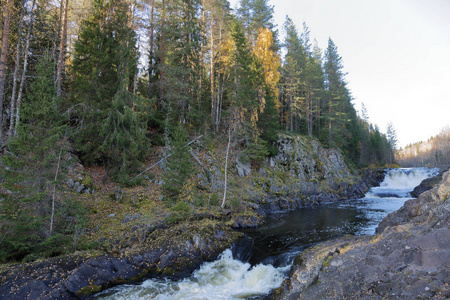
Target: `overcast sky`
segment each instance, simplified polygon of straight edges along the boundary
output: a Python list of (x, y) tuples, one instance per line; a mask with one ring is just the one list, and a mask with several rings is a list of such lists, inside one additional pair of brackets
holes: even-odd
[[(311, 33), (311, 40), (317, 39), (320, 47), (325, 50), (329, 36), (333, 39), (343, 60), (344, 71), (349, 73), (346, 78), (353, 96), (355, 108), (360, 111), (362, 101), (368, 110), (369, 121), (378, 125), (381, 131), (385, 133), (388, 122), (392, 122), (397, 133), (399, 146), (403, 147), (408, 144), (427, 139), (439, 133), (443, 127), (450, 126), (450, 0), (270, 0), (271, 5), (275, 5), (275, 22), (282, 38), (282, 25), (287, 14), (292, 19), (301, 34), (303, 21), (309, 26)], [(230, 0), (233, 9), (240, 0)]]

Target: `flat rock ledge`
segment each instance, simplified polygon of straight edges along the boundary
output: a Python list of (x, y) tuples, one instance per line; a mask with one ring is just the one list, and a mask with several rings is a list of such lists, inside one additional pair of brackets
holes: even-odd
[(303, 252), (296, 258), (289, 277), (282, 286), (270, 295), (268, 299), (450, 299), (450, 172), (445, 172), (441, 182), (432, 189), (421, 194), (418, 199), (408, 200), (401, 209), (389, 215), (378, 227), (376, 235), (363, 237), (348, 236), (319, 244)]
[(200, 266), (204, 261), (212, 261), (238, 238), (239, 234), (226, 226), (216, 225), (201, 229), (191, 226), (187, 228), (168, 228), (164, 233), (164, 240), (159, 239), (144, 241), (138, 249), (128, 249), (119, 253), (110, 253), (88, 257), (81, 255), (59, 257), (31, 263), (12, 265), (0, 271), (0, 299), (18, 300), (29, 299), (86, 299), (93, 294), (115, 285), (140, 282), (144, 279), (158, 276), (162, 277), (177, 278), (185, 277)]

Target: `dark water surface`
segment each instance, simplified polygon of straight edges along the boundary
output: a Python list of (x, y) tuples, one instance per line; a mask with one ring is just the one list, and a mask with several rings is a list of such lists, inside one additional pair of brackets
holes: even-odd
[(275, 288), (279, 287), (287, 274), (295, 256), (305, 249), (319, 242), (339, 237), (346, 234), (361, 235), (373, 234), (380, 221), (388, 214), (400, 208), (406, 200), (410, 199), (409, 192), (423, 180), (437, 173), (438, 169), (417, 168), (413, 169), (396, 169), (388, 171), (385, 179), (379, 187), (373, 188), (361, 199), (354, 199), (321, 206), (301, 208), (291, 212), (270, 216), (265, 225), (255, 229), (244, 230), (247, 236), (236, 242), (232, 249), (228, 249), (215, 261), (204, 264), (188, 278), (178, 281), (155, 279), (149, 279), (139, 285), (125, 285), (113, 288), (94, 297), (96, 299), (249, 299), (257, 299), (265, 295)]
[(301, 208), (294, 211), (269, 217), (267, 224), (255, 229), (244, 230), (247, 236), (238, 242), (233, 250), (235, 257), (240, 260), (251, 263), (253, 265), (259, 263), (270, 264), (276, 267), (289, 265), (294, 257), (303, 250), (319, 242), (342, 236), (346, 234), (359, 235), (374, 234), (376, 226), (387, 214), (400, 208), (408, 198), (377, 198), (371, 199), (365, 198), (356, 200), (350, 200), (336, 204), (330, 204), (323, 206)]

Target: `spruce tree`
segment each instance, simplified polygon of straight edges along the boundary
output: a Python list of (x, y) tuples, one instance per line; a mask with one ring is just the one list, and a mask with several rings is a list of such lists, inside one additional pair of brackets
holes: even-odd
[[(40, 60), (37, 69), (37, 75), (31, 86), (23, 105), (21, 122), (19, 124), (17, 135), (8, 145), (9, 153), (3, 156), (3, 162), (6, 167), (3, 171), (3, 176), (7, 179), (2, 185), (12, 193), (6, 195), (6, 199), (0, 202), (1, 207), (0, 226), (8, 231), (0, 248), (0, 260), (19, 260), (29, 255), (27, 260), (43, 255), (48, 255), (53, 251), (62, 251), (57, 249), (64, 241), (58, 238), (64, 229), (60, 226), (50, 229), (53, 218), (52, 208), (55, 200), (54, 190), (64, 176), (62, 169), (62, 157), (67, 152), (68, 144), (65, 137), (66, 129), (62, 115), (59, 111), (60, 98), (56, 97), (56, 91), (54, 85), (54, 74), (55, 64), (46, 56)], [(58, 209), (66, 204), (56, 203)]]
[(101, 130), (101, 134), (103, 138), (103, 142), (99, 149), (103, 154), (106, 169), (113, 179), (123, 184), (128, 184), (131, 172), (137, 172), (146, 156), (150, 143), (146, 135), (147, 131), (147, 120), (146, 113), (148, 109), (147, 100), (136, 96), (126, 90), (122, 90), (117, 92), (113, 99), (113, 103), (108, 116), (102, 125)]
[(188, 183), (191, 178), (195, 176), (196, 170), (195, 166), (191, 159), (190, 150), (187, 146), (189, 139), (188, 133), (181, 123), (174, 129), (170, 144), (170, 156), (167, 160), (166, 170), (163, 175), (163, 191), (164, 199), (169, 204), (173, 204), (176, 202), (185, 200), (182, 196), (190, 192)]
[(135, 34), (130, 26), (128, 6), (125, 2), (118, 0), (107, 2), (97, 0), (94, 2), (93, 13), (83, 23), (79, 38), (75, 43), (74, 60), (72, 70), (74, 78), (73, 83), (73, 101), (76, 107), (81, 108), (77, 121), (80, 126), (76, 127), (72, 136), (76, 150), (78, 151), (83, 162), (88, 163), (103, 163), (111, 178), (122, 183), (126, 183), (130, 173), (136, 171), (145, 157), (145, 152), (150, 145), (146, 136), (147, 130), (146, 117), (149, 104), (146, 100), (136, 96), (131, 92), (136, 72), (137, 57), (136, 40)]
[(169, 0), (165, 8), (167, 17), (162, 28), (162, 37), (165, 41), (161, 41), (168, 51), (164, 52), (164, 60), (163, 64), (164, 72), (164, 77), (162, 80), (164, 97), (166, 106), (170, 106), (170, 110), (173, 115), (172, 118), (183, 123), (190, 122), (199, 124), (198, 103), (200, 63), (198, 56), (200, 49), (201, 42), (200, 5), (200, 0)]
[[(132, 55), (135, 43), (132, 30), (129, 26), (128, 17), (128, 5), (120, 0), (105, 2), (101, 0), (94, 0), (93, 11), (82, 23), (79, 37), (74, 46), (72, 69), (73, 80), (72, 85), (72, 105), (78, 109), (79, 114), (73, 114), (72, 122), (78, 126), (72, 136), (75, 148), (80, 155), (83, 162), (88, 163), (101, 162), (103, 158), (100, 150), (104, 137), (98, 127), (107, 119), (113, 106), (113, 100), (117, 92), (123, 89), (124, 76), (134, 77), (135, 71), (126, 68), (134, 68)], [(126, 82), (134, 82), (130, 80)]]
[(282, 121), (285, 125), (287, 130), (294, 131), (298, 131), (299, 120), (304, 109), (304, 98), (302, 94), (302, 89), (304, 85), (304, 77), (306, 62), (306, 58), (303, 47), (296, 28), (292, 20), (287, 16), (284, 26), (286, 37), (284, 45), (286, 52), (286, 54), (283, 66), (281, 70), (282, 74), (282, 83), (283, 89), (282, 97), (283, 101), (282, 114)]

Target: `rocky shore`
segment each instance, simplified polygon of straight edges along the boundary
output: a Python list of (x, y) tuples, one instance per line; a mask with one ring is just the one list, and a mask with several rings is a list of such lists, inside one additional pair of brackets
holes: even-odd
[(204, 262), (213, 260), (236, 240), (239, 234), (223, 224), (210, 224), (206, 219), (190, 224), (186, 224), (164, 228), (164, 226), (150, 226), (144, 231), (136, 231), (142, 240), (134, 243), (131, 248), (122, 248), (120, 252), (89, 256), (77, 255), (59, 257), (33, 263), (13, 265), (0, 272), (0, 299), (86, 299), (91, 295), (112, 286), (120, 284), (138, 282), (146, 278), (160, 276), (172, 278), (184, 278)]
[[(184, 220), (168, 223), (169, 216), (163, 221), (148, 222), (143, 218), (126, 217), (130, 225), (125, 232), (118, 232), (114, 238), (101, 240), (101, 249), (69, 256), (58, 257), (31, 263), (0, 266), (0, 299), (86, 299), (91, 295), (114, 285), (137, 282), (153, 277), (181, 278), (187, 276), (204, 262), (216, 259), (218, 255), (233, 244), (241, 234), (236, 228), (257, 226), (263, 222), (267, 214), (282, 212), (304, 206), (319, 205), (323, 203), (344, 199), (362, 197), (369, 188), (383, 180), (384, 171), (368, 170), (359, 175), (352, 173), (346, 165), (342, 156), (338, 150), (322, 148), (317, 141), (305, 138), (282, 135), (278, 142), (279, 153), (260, 167), (253, 166), (238, 154), (235, 158), (235, 169), (231, 171), (235, 181), (240, 183), (239, 188), (246, 206), (245, 213), (234, 214), (229, 208), (218, 214), (193, 215)], [(210, 155), (203, 159), (205, 166), (199, 176), (201, 183), (204, 187), (219, 190), (223, 189), (223, 172), (219, 169), (220, 161), (215, 161)]]
[(359, 237), (347, 236), (343, 238), (322, 243), (303, 252), (296, 258), (289, 277), (280, 289), (273, 292), (270, 299), (450, 299), (450, 171), (443, 174), (441, 182), (430, 190), (423, 193), (416, 199), (408, 200), (401, 209), (391, 214), (380, 223), (375, 236)]

